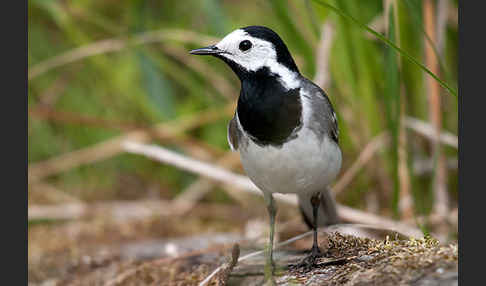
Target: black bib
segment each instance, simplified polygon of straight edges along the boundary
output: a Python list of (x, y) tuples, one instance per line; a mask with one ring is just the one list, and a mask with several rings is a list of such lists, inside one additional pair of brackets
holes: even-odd
[(245, 132), (249, 134), (255, 142), (260, 145), (269, 145), (280, 146), (285, 142), (290, 140), (296, 137), (296, 131), (302, 126), (302, 106), (299, 94), (299, 89), (286, 90), (279, 80), (278, 75), (272, 74), (268, 68), (262, 68), (257, 71), (246, 74), (242, 81), (242, 86), (238, 102), (237, 111), (239, 120)]

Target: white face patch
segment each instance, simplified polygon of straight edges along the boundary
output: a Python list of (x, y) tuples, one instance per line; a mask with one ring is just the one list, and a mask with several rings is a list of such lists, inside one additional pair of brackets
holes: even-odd
[[(267, 41), (257, 38), (252, 37), (242, 29), (238, 29), (224, 37), (220, 42), (216, 44), (216, 47), (226, 52), (219, 55), (227, 58), (241, 66), (248, 71), (256, 71), (264, 67), (268, 67), (272, 73), (278, 74), (284, 86), (288, 89), (296, 88), (299, 86), (298, 75), (297, 73), (290, 70), (283, 65), (277, 62), (277, 56), (275, 48), (273, 44)], [(239, 48), (240, 43), (245, 40), (251, 41), (252, 47), (245, 51), (241, 51)]]

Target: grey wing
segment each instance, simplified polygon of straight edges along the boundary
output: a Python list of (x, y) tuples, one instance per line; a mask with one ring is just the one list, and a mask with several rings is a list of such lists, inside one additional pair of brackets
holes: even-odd
[(228, 142), (232, 151), (234, 151), (238, 150), (239, 143), (241, 136), (241, 132), (238, 128), (238, 123), (236, 117), (236, 113), (235, 115), (228, 124), (227, 137)]
[(337, 118), (331, 103), (325, 92), (321, 88), (310, 81), (306, 79), (306, 88), (309, 99), (313, 107), (311, 124), (310, 125), (311, 130), (312, 130), (321, 136), (325, 134), (332, 138), (337, 144), (339, 141), (339, 132), (338, 127)]
[[(330, 189), (327, 187), (320, 192), (320, 196), (321, 202), (318, 215), (318, 227), (323, 227), (339, 223), (340, 222), (339, 217), (337, 212), (336, 203), (333, 195)], [(298, 200), (299, 208), (303, 217), (304, 221), (308, 226), (309, 228), (313, 228), (313, 209), (311, 203), (311, 198), (312, 194), (304, 193), (298, 193)]]
[[(335, 112), (332, 110), (332, 118), (331, 134), (330, 134), (332, 139), (337, 143), (339, 143), (339, 131), (338, 127), (337, 118)], [(329, 106), (331, 106), (331, 110), (332, 109), (332, 105)]]

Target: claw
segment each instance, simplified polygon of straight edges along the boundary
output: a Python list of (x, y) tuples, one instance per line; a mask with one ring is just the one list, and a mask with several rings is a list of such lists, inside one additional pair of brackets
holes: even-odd
[(312, 270), (312, 268), (316, 267), (318, 258), (325, 256), (323, 254), (318, 247), (313, 247), (310, 254), (303, 259), (303, 260), (296, 264), (291, 264), (289, 265), (289, 269), (302, 269), (307, 272), (308, 271)]

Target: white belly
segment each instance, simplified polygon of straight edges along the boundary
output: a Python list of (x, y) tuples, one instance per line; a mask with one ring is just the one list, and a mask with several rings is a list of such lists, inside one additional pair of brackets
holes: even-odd
[(271, 146), (259, 146), (249, 139), (246, 148), (240, 148), (240, 155), (243, 166), (247, 174), (250, 178), (262, 191), (272, 193), (308, 193), (321, 191), (334, 180), (340, 170), (342, 157), (340, 149), (338, 145), (330, 139), (326, 137), (322, 140), (318, 140), (315, 134), (305, 127), (299, 131), (297, 138), (286, 143), (279, 148)]

